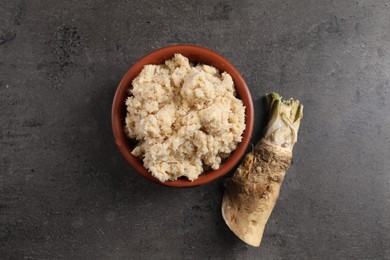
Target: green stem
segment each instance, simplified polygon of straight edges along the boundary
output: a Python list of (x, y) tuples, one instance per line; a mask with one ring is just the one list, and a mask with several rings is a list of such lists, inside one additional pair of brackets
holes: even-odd
[(300, 101), (291, 99), (287, 100), (283, 100), (278, 93), (271, 93), (266, 95), (267, 104), (269, 111), (268, 123), (265, 129), (265, 135), (264, 140), (271, 145), (278, 146), (285, 149), (292, 151), (293, 146), (297, 141), (297, 136), (301, 120), (303, 116), (303, 105), (298, 102)]

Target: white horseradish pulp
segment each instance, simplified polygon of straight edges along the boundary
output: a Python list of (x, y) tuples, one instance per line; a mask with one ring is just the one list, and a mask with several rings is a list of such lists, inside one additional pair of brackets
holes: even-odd
[(125, 131), (128, 137), (138, 141), (137, 146), (133, 149), (132, 154), (142, 159), (145, 167), (160, 181), (175, 180), (184, 175), (191, 181), (196, 179), (206, 168), (219, 169), (222, 159), (228, 157), (242, 139), (242, 134), (245, 128), (245, 108), (242, 101), (236, 97), (234, 83), (231, 76), (225, 72), (221, 73), (214, 67), (201, 64), (193, 66), (185, 56), (176, 53), (173, 58), (160, 65), (146, 65), (141, 72), (132, 82), (132, 86), (128, 91), (129, 96), (126, 101), (127, 110)]

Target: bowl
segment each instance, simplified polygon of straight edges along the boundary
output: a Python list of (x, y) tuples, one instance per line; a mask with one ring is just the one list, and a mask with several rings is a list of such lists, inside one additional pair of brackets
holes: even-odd
[[(252, 99), (248, 88), (244, 80), (235, 67), (222, 56), (208, 49), (202, 47), (190, 45), (176, 45), (162, 48), (148, 54), (135, 63), (126, 73), (120, 82), (114, 97), (112, 107), (112, 128), (116, 143), (122, 154), (131, 166), (141, 175), (153, 182), (163, 185), (173, 187), (191, 187), (203, 185), (212, 181), (226, 174), (238, 163), (245, 152), (250, 141), (253, 129), (254, 115)], [(242, 100), (245, 106), (246, 123), (246, 127), (243, 133), (242, 142), (238, 144), (237, 148), (221, 164), (220, 168), (216, 170), (211, 170), (200, 175), (197, 180), (191, 181), (180, 178), (174, 181), (162, 182), (155, 178), (151, 174), (143, 165), (142, 161), (131, 154), (132, 148), (131, 142), (126, 136), (124, 132), (124, 121), (126, 114), (126, 110), (125, 101), (128, 95), (126, 90), (130, 87), (133, 80), (141, 71), (146, 64), (162, 64), (166, 60), (172, 58), (175, 53), (179, 53), (187, 57), (194, 64), (200, 63), (210, 65), (216, 67), (221, 72), (225, 71), (231, 75), (233, 79), (238, 97)]]

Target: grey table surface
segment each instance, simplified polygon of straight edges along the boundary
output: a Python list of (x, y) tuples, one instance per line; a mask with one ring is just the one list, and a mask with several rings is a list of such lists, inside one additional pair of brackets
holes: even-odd
[[(390, 259), (390, 3), (386, 1), (313, 1), (301, 0), (281, 1), (163, 1), (99, 0), (77, 1), (51, 0), (0, 0), (0, 259)], [(223, 55), (239, 69), (250, 88), (256, 110), (253, 144), (260, 138), (266, 117), (263, 96), (270, 91), (280, 92), (284, 97), (295, 97), (305, 105), (304, 117), (294, 153), (294, 162), (286, 177), (279, 200), (269, 221), (260, 249), (247, 246), (234, 236), (224, 223), (220, 213), (224, 177), (208, 185), (190, 189), (171, 189), (151, 183), (134, 172), (121, 155), (113, 140), (110, 121), (111, 102), (118, 83), (129, 67), (142, 56), (161, 47), (180, 43), (195, 44), (209, 48)]]

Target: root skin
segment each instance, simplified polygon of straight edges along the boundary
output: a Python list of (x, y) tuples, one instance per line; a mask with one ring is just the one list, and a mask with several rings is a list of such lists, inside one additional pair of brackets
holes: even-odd
[(226, 223), (233, 232), (242, 240), (250, 245), (258, 247), (260, 245), (266, 223), (276, 203), (285, 174), (290, 165), (292, 156), (290, 151), (280, 149), (268, 144), (262, 139), (256, 146), (253, 152), (247, 154), (244, 161), (239, 167), (233, 176), (225, 182), (225, 191), (222, 206), (222, 214)]

